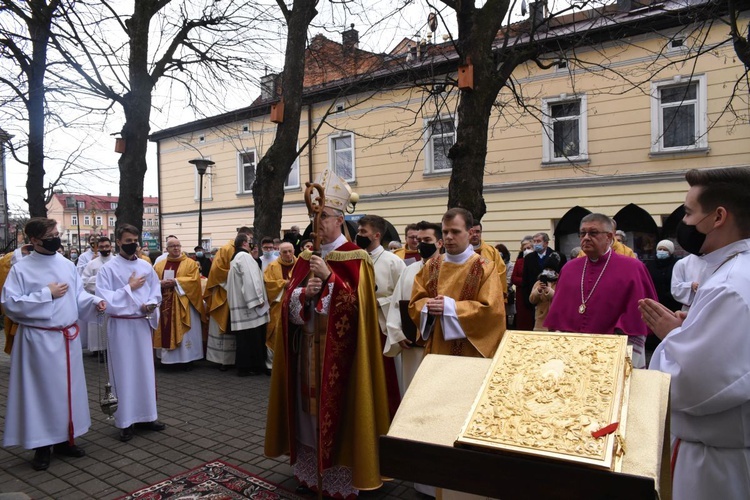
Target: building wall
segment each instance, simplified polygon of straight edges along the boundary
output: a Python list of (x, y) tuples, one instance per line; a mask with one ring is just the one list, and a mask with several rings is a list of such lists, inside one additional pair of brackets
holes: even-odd
[[(555, 223), (572, 207), (577, 205), (612, 216), (624, 206), (632, 202), (650, 212), (657, 225), (682, 203), (687, 186), (681, 179), (686, 169), (750, 165), (750, 125), (723, 111), (732, 90), (731, 83), (744, 71), (728, 44), (683, 63), (677, 63), (653, 75), (650, 67), (672, 33), (661, 33), (618, 41), (602, 47), (577, 50), (578, 59), (599, 60), (606, 69), (589, 72), (571, 62), (566, 70), (541, 70), (533, 64), (521, 67), (513, 74), (530, 107), (540, 109), (544, 98), (586, 95), (587, 105), (588, 162), (552, 164), (542, 163), (543, 128), (538, 115), (518, 108), (509, 94), (502, 92), (497, 101), (505, 107), (491, 116), (484, 193), (488, 211), (484, 218), (485, 241), (506, 243), (512, 250), (523, 235), (539, 231), (553, 232)], [(454, 116), (457, 92), (446, 92), (428, 97), (421, 87), (358, 94), (312, 106), (312, 127), (318, 126), (325, 111), (341, 105), (345, 110), (330, 115), (313, 142), (312, 164), (313, 178), (329, 165), (329, 139), (344, 131), (354, 131), (356, 181), (351, 186), (362, 196), (356, 213), (378, 213), (392, 222), (401, 233), (405, 224), (423, 219), (438, 220), (446, 206), (449, 174), (425, 174), (425, 121), (439, 115)], [(197, 176), (188, 161), (200, 154), (216, 162), (204, 180), (204, 205), (204, 238), (210, 237), (214, 247), (233, 237), (236, 226), (253, 225), (252, 196), (238, 193), (238, 151), (253, 147), (260, 159), (274, 139), (275, 127), (266, 117), (164, 140), (160, 144), (160, 173), (164, 232), (197, 234)], [(674, 82), (706, 75), (707, 148), (683, 153), (655, 154), (651, 151), (652, 82)], [(301, 188), (287, 191), (281, 227), (307, 224)], [(306, 149), (299, 158), (301, 182), (309, 179), (310, 157)], [(307, 110), (303, 109), (299, 143), (305, 142), (308, 128)], [(724, 29), (717, 28), (707, 37), (708, 44), (727, 37)], [(676, 62), (686, 57), (681, 50), (666, 53)], [(184, 242), (191, 247), (197, 238), (183, 235)]]

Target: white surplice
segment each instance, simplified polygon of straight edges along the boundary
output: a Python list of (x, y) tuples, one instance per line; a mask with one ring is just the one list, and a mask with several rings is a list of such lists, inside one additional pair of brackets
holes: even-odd
[(378, 305), (378, 319), (381, 331), (385, 336), (386, 332), (386, 319), (391, 302), (391, 296), (402, 273), (406, 267), (405, 261), (391, 252), (385, 250), (382, 246), (379, 246), (369, 254), (373, 262), (375, 276), (376, 288), (375, 294)]
[(747, 327), (750, 323), (750, 238), (733, 243), (702, 257), (706, 267), (691, 307), (681, 327), (672, 330), (655, 350), (649, 367), (671, 374), (671, 430), (673, 437), (681, 440), (673, 480), (673, 497), (680, 500), (721, 499), (750, 499), (750, 335)]
[[(80, 336), (69, 341), (69, 359), (66, 353), (66, 339), (61, 331), (43, 330), (39, 328), (63, 328), (85, 319), (96, 316), (95, 306), (102, 300), (84, 291), (81, 280), (73, 264), (60, 254), (44, 255), (32, 251), (29, 256), (17, 262), (11, 269), (2, 292), (2, 304), (8, 317), (19, 324), (12, 350), (3, 446), (21, 445), (28, 449), (64, 442), (69, 438), (69, 408), (72, 407), (72, 418), (75, 437), (87, 432), (91, 424), (86, 383), (83, 367)], [(69, 291), (61, 297), (54, 300), (48, 286), (50, 282), (66, 283)], [(70, 362), (70, 406), (68, 398), (68, 358)]]
[(694, 298), (695, 293), (692, 289), (692, 283), (697, 282), (700, 287), (701, 276), (706, 266), (706, 264), (701, 257), (691, 254), (677, 261), (673, 268), (671, 282), (671, 293), (675, 300), (683, 304), (682, 310), (687, 312)]
[(75, 264), (78, 274), (81, 276), (86, 267), (96, 256), (90, 247), (85, 252), (79, 256)]
[[(106, 321), (102, 321), (101, 327), (97, 320), (92, 322), (87, 322), (81, 325), (81, 333), (82, 347), (93, 352), (101, 351), (106, 349)], [(113, 259), (115, 256), (111, 254), (105, 257), (100, 255), (89, 262), (86, 266), (81, 276), (84, 288), (89, 294), (96, 294), (96, 275), (103, 265)], [(101, 341), (99, 334), (100, 326), (102, 330)]]
[[(155, 421), (157, 417), (155, 376), (153, 357), (153, 330), (158, 325), (159, 309), (152, 311), (150, 321), (140, 307), (145, 304), (158, 305), (161, 301), (161, 291), (159, 279), (149, 263), (139, 258), (130, 260), (118, 255), (102, 267), (97, 275), (96, 283), (97, 295), (102, 297), (107, 301), (108, 325), (108, 348), (110, 379), (113, 386), (113, 390), (118, 399), (118, 409), (114, 414), (116, 428), (125, 428), (134, 423)], [(132, 290), (128, 282), (133, 273), (137, 277), (144, 276), (146, 280), (145, 284), (136, 290)]]
[(403, 397), (424, 356), (424, 347), (413, 345), (408, 349), (402, 349), (399, 342), (406, 339), (402, 327), (402, 321), (399, 304), (400, 300), (410, 300), (415, 278), (422, 269), (425, 261), (421, 260), (408, 265), (401, 275), (391, 296), (391, 302), (386, 320), (387, 337), (384, 349), (384, 355), (391, 357), (401, 356), (401, 369), (399, 374), (399, 386)]

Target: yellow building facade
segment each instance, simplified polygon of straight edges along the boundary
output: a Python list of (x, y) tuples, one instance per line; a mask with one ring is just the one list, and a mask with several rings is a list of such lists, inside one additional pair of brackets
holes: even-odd
[[(652, 252), (655, 239), (669, 233), (669, 218), (681, 205), (687, 189), (683, 173), (692, 168), (750, 166), (750, 123), (725, 109), (744, 70), (731, 44), (717, 45), (728, 37), (726, 27), (717, 24), (709, 31), (693, 32), (681, 26), (577, 49), (548, 70), (531, 63), (518, 67), (513, 75), (515, 86), (522, 94), (525, 108), (506, 89), (499, 95), (490, 122), (483, 192), (488, 209), (483, 221), (485, 242), (506, 244), (514, 253), (522, 236), (542, 231), (556, 236), (557, 249), (566, 252), (576, 244), (572, 229), (557, 226), (572, 208), (621, 216), (618, 222), (628, 233), (628, 243), (644, 253)], [(377, 214), (386, 218), (401, 232), (406, 224), (422, 220), (439, 221), (447, 205), (447, 189), (451, 173), (447, 152), (455, 140), (457, 90), (443, 74), (431, 81), (365, 90), (356, 87), (334, 98), (313, 100), (303, 108), (299, 144), (307, 142), (309, 131), (321, 127), (308, 148), (303, 149), (287, 182), (281, 228), (308, 224), (302, 193), (305, 181), (313, 180), (330, 164), (361, 194), (355, 214)], [(235, 236), (236, 227), (253, 224), (252, 179), (255, 165), (272, 144), (276, 126), (270, 120), (268, 101), (247, 108), (155, 133), (152, 137), (158, 144), (161, 216), (163, 234), (178, 234), (189, 248), (197, 242), (199, 176), (188, 160), (202, 156), (215, 162), (203, 179), (203, 236), (206, 244), (216, 248)], [(712, 44), (718, 47), (698, 55), (701, 48)], [(747, 103), (747, 88), (738, 102)]]

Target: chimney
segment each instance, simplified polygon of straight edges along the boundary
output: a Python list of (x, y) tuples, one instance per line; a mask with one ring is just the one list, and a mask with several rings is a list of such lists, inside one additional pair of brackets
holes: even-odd
[(547, 0), (537, 0), (537, 1), (529, 3), (529, 18), (531, 22), (534, 29), (538, 29), (546, 22), (547, 12)]
[(354, 23), (352, 23), (350, 28), (342, 33), (342, 44), (344, 52), (352, 52), (353, 50), (358, 48), (358, 44), (359, 40), (358, 35), (358, 31), (354, 27)]
[(271, 73), (265, 75), (261, 77), (260, 81), (261, 93), (261, 99), (265, 101), (268, 100), (275, 100), (278, 96), (278, 92), (279, 74)]

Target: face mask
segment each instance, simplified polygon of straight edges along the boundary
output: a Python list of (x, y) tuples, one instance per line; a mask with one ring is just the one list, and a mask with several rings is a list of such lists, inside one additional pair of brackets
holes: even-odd
[(437, 252), (437, 248), (436, 244), (432, 243), (420, 242), (418, 245), (418, 251), (422, 259), (426, 260), (433, 256)]
[(371, 239), (365, 236), (362, 236), (358, 234), (355, 239), (356, 241), (357, 246), (358, 246), (362, 249), (366, 249), (370, 246), (372, 242)]
[(657, 250), (656, 255), (657, 259), (667, 259), (669, 256), (669, 252), (667, 251), (661, 250)]
[(280, 256), (280, 252), (278, 250), (274, 250), (272, 253), (273, 257), (278, 258)]
[(263, 251), (263, 256), (267, 258), (272, 258), (274, 253), (271, 249), (271, 251)]
[(134, 243), (130, 243), (121, 245), (120, 247), (123, 252), (127, 255), (130, 256), (134, 255), (137, 249), (138, 244), (139, 243), (135, 242)]
[(205, 254), (201, 251), (197, 251), (199, 252), (196, 252), (196, 257), (198, 258), (202, 258), (204, 255)]
[[(702, 233), (697, 230), (696, 225), (690, 225), (686, 224), (682, 221), (680, 221), (677, 227), (677, 241), (684, 250), (695, 255), (701, 255), (700, 250), (704, 243), (707, 235)], [(701, 222), (713, 214), (709, 214), (697, 223)]]
[(544, 249), (543, 244), (534, 244), (534, 251), (538, 253), (540, 253), (544, 251)]
[(524, 257), (532, 253), (534, 251), (531, 249), (527, 249), (523, 251), (523, 255)]
[(106, 257), (110, 255), (111, 251), (112, 250), (101, 250), (103, 251), (99, 251), (99, 252), (102, 257)]
[(71, 254), (70, 257), (72, 261), (76, 261), (78, 257), (78, 255), (76, 254)]
[(544, 269), (541, 274), (546, 277), (553, 280), (557, 279), (558, 275), (558, 273), (554, 271), (549, 269)]
[(57, 237), (42, 239), (42, 247), (46, 250), (52, 252), (56, 252), (60, 248), (61, 244), (61, 238)]

